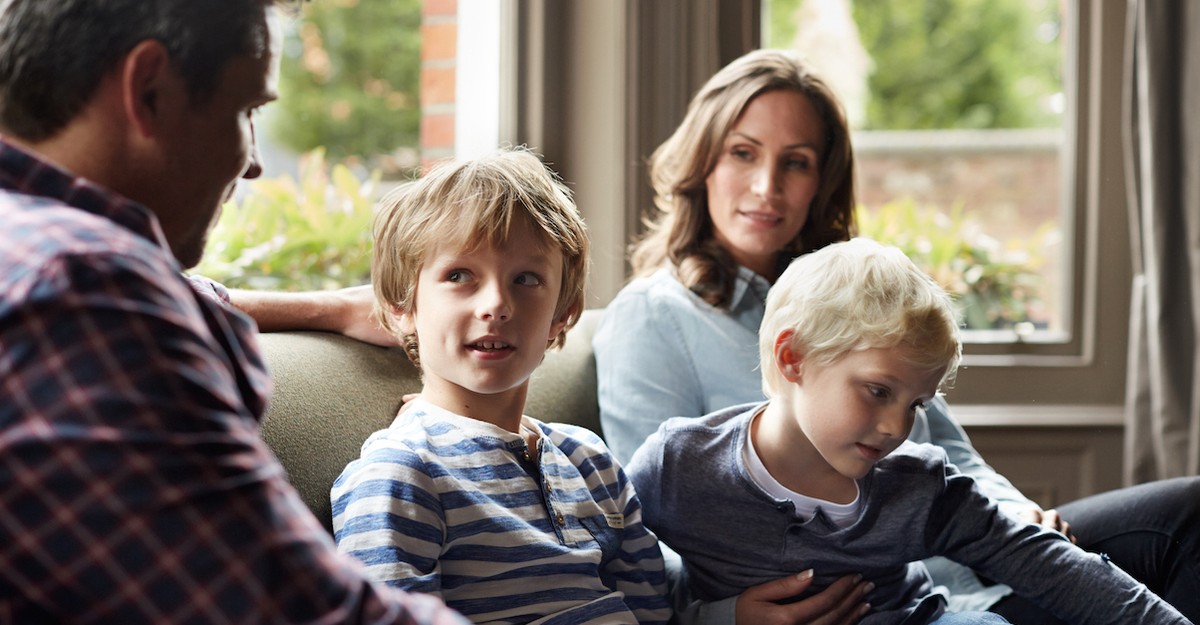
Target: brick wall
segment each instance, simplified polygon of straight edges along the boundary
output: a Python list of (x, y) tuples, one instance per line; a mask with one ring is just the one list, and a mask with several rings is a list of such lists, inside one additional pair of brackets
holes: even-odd
[(420, 147), (422, 169), (427, 168), (432, 162), (453, 156), (455, 143), (455, 96), (457, 33), (457, 0), (422, 0), (420, 103), (421, 108)]

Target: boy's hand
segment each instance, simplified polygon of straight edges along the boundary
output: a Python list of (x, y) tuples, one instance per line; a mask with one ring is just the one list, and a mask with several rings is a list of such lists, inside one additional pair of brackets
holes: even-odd
[(1036, 508), (1032, 508), (1022, 511), (1020, 515), (1022, 519), (1030, 523), (1037, 524), (1052, 530), (1057, 531), (1065, 536), (1073, 543), (1077, 542), (1076, 537), (1071, 533), (1070, 526), (1054, 509), (1044, 511)]
[(781, 604), (776, 602), (799, 595), (812, 584), (812, 569), (747, 589), (736, 600), (736, 622), (743, 625), (851, 625), (858, 622), (867, 612), (870, 606), (862, 598), (875, 587), (872, 583), (861, 581), (861, 576), (845, 576), (815, 595), (793, 603)]

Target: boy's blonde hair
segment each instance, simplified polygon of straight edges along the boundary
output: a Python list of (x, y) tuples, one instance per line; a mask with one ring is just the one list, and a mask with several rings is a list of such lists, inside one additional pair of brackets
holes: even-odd
[(413, 311), (419, 274), (430, 253), (439, 245), (450, 244), (469, 251), (504, 242), (515, 219), (526, 219), (541, 236), (543, 245), (563, 251), (562, 286), (553, 318), (570, 313), (562, 331), (546, 347), (562, 346), (567, 331), (577, 322), (583, 309), (585, 280), (588, 270), (589, 241), (586, 228), (569, 191), (556, 174), (525, 148), (514, 148), (487, 157), (440, 163), (423, 176), (392, 191), (382, 199), (373, 224), (374, 247), (372, 267), (377, 316), (385, 329), (402, 340), (410, 359), (419, 366), (415, 335), (403, 336), (393, 316), (401, 311)]
[(794, 260), (770, 290), (759, 337), (764, 393), (771, 398), (786, 383), (775, 362), (776, 339), (785, 331), (792, 330), (791, 346), (804, 355), (804, 361), (826, 366), (850, 352), (876, 348), (902, 347), (903, 357), (919, 368), (930, 370), (945, 369), (942, 381), (951, 380), (962, 357), (957, 316), (949, 295), (900, 250), (862, 237), (828, 246)]

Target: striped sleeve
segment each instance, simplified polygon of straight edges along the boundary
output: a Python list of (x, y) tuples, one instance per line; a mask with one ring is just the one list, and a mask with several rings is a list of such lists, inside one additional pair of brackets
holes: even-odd
[(412, 591), (441, 594), (441, 559), (446, 533), (445, 515), (430, 470), (419, 455), (405, 445), (378, 436), (368, 453), (348, 466), (332, 488), (333, 524), (338, 549), (363, 562), (370, 578)]

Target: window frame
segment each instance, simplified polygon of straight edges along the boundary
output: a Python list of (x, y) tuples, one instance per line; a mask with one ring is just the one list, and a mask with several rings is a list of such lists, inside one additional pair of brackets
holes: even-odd
[[(724, 63), (759, 45), (758, 4), (731, 0), (625, 0), (602, 4), (583, 0), (504, 0), (504, 23), (512, 26), (504, 43), (512, 52), (511, 84), (501, 108), (511, 122), (502, 124), (501, 143), (526, 144), (541, 152), (573, 188), (593, 237), (593, 268), (587, 306), (602, 308), (628, 279), (627, 244), (639, 230), (644, 209), (652, 206), (645, 159), (678, 123), (692, 94)], [(1124, 6), (1097, 0), (1063, 0), (1070, 3), (1067, 49), (1068, 121), (1064, 129), (1062, 202), (1070, 209), (1064, 228), (1072, 275), (1069, 297), (1069, 342), (1006, 341), (968, 342), (963, 366), (948, 396), (954, 405), (1058, 406), (1095, 405), (1098, 423), (1120, 419), (1112, 409), (1123, 402), (1131, 274), (1121, 133), (1123, 92)]]

